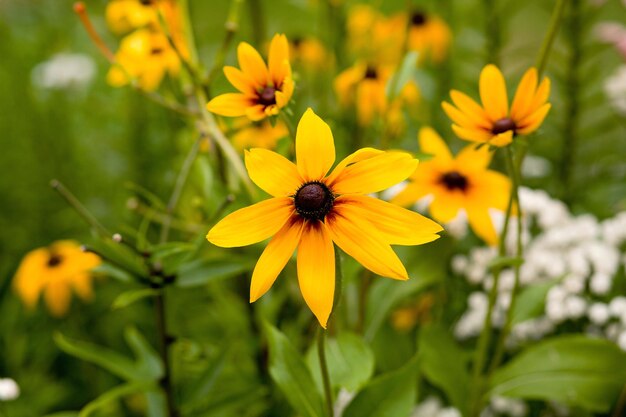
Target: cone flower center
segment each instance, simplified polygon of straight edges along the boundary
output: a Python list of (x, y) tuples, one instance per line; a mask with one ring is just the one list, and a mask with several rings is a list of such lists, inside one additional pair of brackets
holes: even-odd
[(464, 191), (468, 188), (468, 183), (467, 178), (463, 175), (456, 171), (451, 171), (446, 173), (441, 176), (440, 181), (448, 190), (459, 190)]
[(58, 254), (54, 253), (51, 253), (48, 258), (47, 265), (48, 267), (52, 268), (56, 267), (62, 263), (63, 257)]
[(411, 24), (414, 26), (421, 26), (425, 24), (427, 19), (425, 14), (420, 12), (414, 12), (411, 16)]
[(275, 88), (268, 86), (264, 87), (258, 94), (258, 104), (265, 105), (263, 106), (268, 106), (276, 104), (275, 93), (276, 92)]
[(296, 193), (294, 199), (295, 208), (298, 213), (305, 218), (311, 220), (323, 220), (326, 215), (331, 209), (333, 205), (334, 197), (329, 188), (324, 184), (320, 182), (310, 182), (301, 186)]
[(376, 69), (373, 67), (368, 65), (365, 72), (364, 78), (367, 79), (376, 79), (378, 78), (378, 74)]
[(508, 118), (503, 118), (498, 120), (494, 122), (492, 129), (492, 133), (494, 134), (498, 134), (503, 133), (510, 130), (514, 132), (515, 134), (516, 126), (515, 122), (511, 119), (507, 117)]

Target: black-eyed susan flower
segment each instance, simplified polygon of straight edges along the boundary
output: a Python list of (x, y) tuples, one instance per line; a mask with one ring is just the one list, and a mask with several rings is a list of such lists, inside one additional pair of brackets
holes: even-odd
[(433, 62), (438, 63), (444, 60), (447, 54), (452, 38), (451, 30), (445, 22), (437, 16), (416, 11), (409, 16), (407, 47), (410, 50), (420, 52), (420, 57), (425, 57), (430, 58)]
[(209, 231), (207, 238), (213, 244), (223, 247), (238, 247), (253, 244), (272, 237), (258, 261), (252, 274), (250, 297), (252, 303), (267, 292), (297, 248), (297, 275), (302, 295), (321, 325), (325, 328), (332, 309), (335, 285), (335, 262), (333, 242), (365, 267), (378, 275), (401, 280), (409, 279), (404, 267), (390, 245), (417, 245), (435, 240), (442, 229), (438, 224), (416, 213), (366, 195), (380, 191), (400, 182), (415, 170), (418, 161), (405, 152), (391, 151), (385, 152), (371, 148), (364, 148), (348, 156), (329, 173), (335, 159), (334, 140), (329, 126), (310, 109), (305, 112), (298, 125), (295, 144), (297, 165), (278, 154), (264, 149), (252, 149), (246, 153), (245, 162), (251, 180), (273, 197), (249, 207), (238, 210), (224, 218)]
[(107, 81), (113, 86), (117, 87), (126, 85), (135, 79), (140, 88), (149, 91), (155, 90), (160, 84), (165, 75), (176, 76), (180, 69), (180, 59), (169, 43), (166, 37), (162, 32), (149, 29), (140, 29), (130, 34), (123, 39), (115, 56), (117, 64), (111, 67), (107, 75)]
[(290, 42), (290, 56), (296, 65), (299, 64), (306, 70), (319, 70), (327, 67), (332, 64), (332, 57), (318, 39), (311, 37), (306, 37), (302, 38), (298, 37), (293, 37)]
[(84, 300), (89, 300), (93, 297), (91, 269), (99, 265), (101, 261), (99, 257), (92, 253), (83, 252), (78, 244), (73, 241), (57, 241), (48, 247), (40, 248), (31, 251), (24, 257), (16, 273), (13, 284), (20, 298), (30, 308), (34, 307), (42, 293), (49, 311), (55, 316), (63, 316), (67, 311), (70, 304), (72, 291)]
[(237, 52), (240, 69), (230, 66), (224, 67), (224, 73), (233, 86), (238, 89), (240, 93), (229, 93), (220, 95), (212, 99), (207, 105), (208, 110), (219, 115), (233, 117), (246, 116), (253, 121), (257, 121), (269, 116), (274, 116), (287, 105), (293, 93), (294, 85), (289, 58), (289, 47), (286, 35), (276, 34), (271, 41), (267, 66), (261, 56), (252, 46), (245, 42), (239, 44)]
[(506, 210), (511, 188), (510, 180), (504, 175), (487, 169), (492, 157), (492, 153), (487, 146), (477, 149), (473, 144), (466, 147), (454, 158), (445, 142), (432, 128), (421, 128), (419, 135), (420, 151), (433, 155), (432, 159), (421, 163), (412, 175), (406, 188), (393, 198), (392, 202), (401, 205), (409, 205), (426, 196), (433, 196), (428, 209), (433, 218), (445, 224), (455, 218), (461, 208), (465, 211), (470, 226), (476, 234), (488, 243), (494, 245), (499, 241), (489, 213), (489, 209)]
[(274, 126), (267, 120), (259, 122), (251, 122), (245, 118), (245, 125), (241, 126), (231, 137), (233, 144), (237, 149), (242, 150), (247, 149), (252, 147), (257, 148), (274, 149), (280, 139), (289, 136), (289, 131), (283, 122), (278, 120)]
[(387, 107), (386, 86), (391, 73), (390, 68), (359, 62), (344, 71), (337, 76), (334, 82), (334, 87), (340, 103), (344, 107), (352, 105), (356, 105), (357, 117), (360, 124), (367, 124), (371, 122), (375, 115), (383, 115)]
[(105, 13), (106, 20), (109, 27), (113, 32), (120, 34), (126, 33), (135, 29), (143, 27), (151, 23), (157, 23), (157, 12), (156, 7), (157, 3), (164, 3), (160, 0), (112, 0), (107, 5)]
[(534, 67), (527, 70), (521, 80), (510, 108), (509, 107), (505, 80), (499, 69), (495, 66), (490, 64), (483, 69), (480, 76), (479, 87), (482, 106), (466, 95), (453, 89), (450, 94), (454, 105), (444, 102), (442, 104), (444, 110), (453, 122), (452, 128), (458, 137), (473, 142), (485, 143), (496, 146), (505, 146), (512, 142), (514, 135), (526, 135), (535, 131), (543, 122), (551, 106), (547, 101), (550, 93), (550, 79), (544, 78), (539, 84), (537, 71)]
[(348, 51), (356, 58), (378, 63), (376, 65), (387, 65), (396, 66), (403, 54), (403, 48), (406, 30), (405, 17), (401, 14), (388, 17), (369, 5), (359, 4), (350, 8), (346, 22)]

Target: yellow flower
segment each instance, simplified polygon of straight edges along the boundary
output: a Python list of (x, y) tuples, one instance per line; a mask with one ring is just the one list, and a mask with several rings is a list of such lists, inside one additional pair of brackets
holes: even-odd
[(419, 142), (421, 151), (433, 155), (433, 159), (421, 163), (411, 177), (411, 182), (391, 202), (402, 205), (409, 205), (428, 195), (432, 195), (429, 211), (433, 218), (439, 222), (446, 223), (456, 217), (461, 208), (466, 212), (469, 224), (476, 234), (491, 245), (497, 244), (498, 238), (489, 214), (489, 208), (505, 210), (508, 203), (511, 186), (509, 179), (500, 173), (486, 169), (492, 159), (492, 152), (486, 147), (477, 148), (473, 145), (466, 146), (456, 157), (452, 156), (446, 144), (432, 128), (422, 128), (419, 133)]
[(241, 128), (232, 135), (232, 142), (237, 149), (242, 150), (252, 147), (256, 147), (268, 149), (274, 149), (279, 139), (286, 137), (289, 133), (287, 128), (283, 122), (278, 120), (274, 127), (267, 119), (260, 122), (250, 122), (246, 119), (247, 124)]
[(293, 93), (294, 85), (289, 58), (289, 48), (286, 36), (277, 34), (271, 41), (268, 61), (270, 65), (266, 65), (259, 53), (250, 45), (244, 42), (240, 43), (237, 50), (240, 69), (229, 66), (224, 67), (224, 73), (232, 85), (240, 91), (239, 93), (231, 93), (223, 94), (212, 99), (207, 105), (208, 110), (217, 114), (231, 117), (246, 116), (253, 121), (257, 121), (269, 116), (277, 115), (281, 109), (287, 105)]
[(350, 9), (347, 20), (347, 42), (349, 51), (356, 56), (381, 65), (396, 65), (400, 60), (403, 53), (406, 26), (405, 17), (399, 14), (388, 18), (369, 5), (355, 5)]
[(16, 273), (13, 284), (22, 301), (31, 309), (36, 305), (40, 295), (42, 292), (49, 310), (55, 316), (62, 316), (67, 312), (70, 302), (72, 289), (81, 298), (89, 301), (93, 296), (90, 270), (102, 263), (99, 257), (91, 253), (86, 253), (82, 251), (77, 243), (73, 241), (58, 241), (45, 248), (39, 248), (28, 253), (23, 259)]
[(507, 93), (504, 77), (497, 67), (490, 64), (483, 69), (480, 76), (479, 87), (482, 107), (466, 95), (453, 89), (450, 94), (454, 105), (444, 102), (442, 104), (444, 110), (453, 121), (452, 130), (461, 138), (470, 141), (490, 144), (496, 146), (505, 146), (510, 143), (515, 135), (526, 135), (532, 133), (541, 125), (551, 106), (547, 101), (550, 93), (550, 80), (546, 77), (538, 85), (538, 75), (535, 68), (531, 68), (523, 75), (517, 90), (509, 112)]
[(130, 31), (147, 25), (151, 23), (157, 23), (157, 11), (155, 7), (157, 1), (143, 0), (112, 0), (107, 5), (105, 13), (106, 20), (109, 27), (112, 31), (119, 34), (126, 33)]
[(132, 79), (136, 79), (139, 86), (144, 90), (151, 91), (157, 89), (166, 74), (176, 76), (180, 69), (180, 60), (163, 33), (147, 29), (140, 29), (125, 37), (122, 41), (119, 49), (115, 56), (118, 64), (111, 67), (107, 75), (107, 81), (113, 86), (118, 87), (127, 85)]
[(327, 67), (331, 64), (330, 60), (332, 57), (326, 50), (321, 42), (314, 38), (306, 37), (308, 38), (293, 38), (290, 43), (290, 55), (295, 63), (299, 63), (306, 69), (315, 70)]
[(451, 42), (452, 36), (450, 29), (444, 21), (438, 17), (433, 15), (429, 15), (419, 12), (415, 12), (409, 16), (410, 20), (408, 32), (407, 45), (408, 49), (419, 52), (421, 57), (431, 58), (433, 62), (438, 63), (444, 60), (446, 56)]
[(371, 148), (364, 148), (348, 156), (328, 174), (335, 160), (334, 140), (329, 127), (309, 108), (299, 122), (295, 142), (297, 165), (278, 154), (264, 149), (253, 149), (246, 152), (245, 162), (251, 180), (273, 197), (249, 207), (238, 210), (224, 218), (209, 231), (207, 238), (213, 244), (223, 247), (240, 247), (272, 238), (256, 264), (251, 280), (250, 301), (254, 302), (269, 289), (294, 252), (298, 247), (297, 264), (298, 280), (303, 297), (322, 327), (326, 327), (327, 321), (332, 309), (335, 285), (335, 262), (333, 242), (365, 267), (378, 275), (403, 280), (409, 279), (406, 270), (390, 245), (417, 245), (435, 240), (442, 229), (438, 224), (416, 213), (366, 195), (383, 190), (407, 178), (416, 168), (418, 162), (407, 153), (395, 151), (385, 152)]
[(391, 71), (385, 67), (378, 67), (370, 64), (358, 63), (353, 66), (345, 70), (337, 76), (334, 83), (334, 87), (340, 102), (344, 106), (356, 104), (358, 122), (364, 125), (370, 123), (375, 116), (384, 114), (387, 108), (386, 87)]

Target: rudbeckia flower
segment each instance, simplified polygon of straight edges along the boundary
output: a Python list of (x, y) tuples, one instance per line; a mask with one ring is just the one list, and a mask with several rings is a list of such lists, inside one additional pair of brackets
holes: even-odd
[(451, 32), (447, 24), (443, 20), (436, 16), (423, 13), (416, 11), (409, 16), (410, 19), (408, 33), (407, 46), (409, 50), (420, 52), (420, 57), (429, 57), (436, 63), (443, 61), (447, 54), (451, 42), (452, 36)]
[(42, 292), (49, 311), (55, 316), (62, 316), (67, 312), (70, 303), (72, 290), (82, 299), (88, 300), (94, 297), (91, 284), (92, 277), (89, 271), (101, 263), (100, 258), (92, 253), (83, 252), (78, 244), (73, 241), (58, 241), (47, 247), (34, 250), (28, 253), (23, 259), (16, 273), (13, 284), (22, 301), (30, 308), (34, 307)]
[(442, 107), (453, 122), (452, 128), (458, 137), (473, 142), (485, 143), (496, 146), (505, 146), (510, 143), (515, 135), (526, 135), (532, 133), (541, 125), (551, 106), (547, 101), (549, 96), (550, 88), (550, 79), (544, 78), (538, 85), (538, 76), (536, 68), (531, 68), (523, 75), (509, 110), (506, 85), (503, 75), (497, 67), (490, 64), (483, 69), (480, 76), (479, 87), (482, 106), (478, 104), (468, 96), (453, 89), (450, 94), (454, 105), (443, 102)]
[(383, 115), (387, 107), (386, 86), (391, 72), (389, 68), (377, 66), (372, 64), (358, 63), (353, 66), (345, 70), (337, 76), (334, 83), (334, 87), (340, 102), (345, 107), (356, 103), (357, 116), (359, 123), (363, 125), (370, 123), (375, 115)]
[(334, 140), (329, 127), (309, 108), (298, 123), (295, 145), (297, 165), (278, 154), (264, 149), (253, 149), (246, 152), (245, 161), (250, 179), (273, 197), (246, 208), (238, 210), (224, 218), (209, 231), (207, 239), (215, 245), (223, 247), (238, 247), (253, 244), (272, 237), (259, 259), (252, 274), (249, 302), (253, 302), (267, 292), (297, 248), (297, 275), (303, 298), (318, 320), (324, 329), (332, 309), (335, 286), (335, 262), (333, 242), (345, 252), (375, 274), (401, 280), (409, 279), (404, 267), (390, 245), (419, 245), (435, 240), (442, 229), (438, 224), (418, 214), (366, 195), (383, 190), (402, 181), (415, 170), (418, 162), (407, 153), (394, 151), (385, 152), (371, 148), (364, 148), (347, 157), (330, 172), (335, 160)]
[(492, 152), (486, 147), (477, 148), (473, 145), (467, 146), (454, 158), (446, 144), (432, 128), (422, 128), (419, 133), (419, 142), (421, 151), (433, 155), (432, 159), (421, 163), (412, 175), (406, 188), (393, 198), (392, 202), (401, 205), (409, 205), (431, 194), (432, 200), (429, 206), (430, 213), (436, 221), (447, 223), (456, 217), (461, 208), (466, 212), (469, 224), (476, 234), (492, 246), (498, 243), (498, 237), (489, 214), (491, 208), (504, 211), (507, 207), (511, 188), (510, 180), (504, 175), (487, 169), (492, 157)]
[(230, 66), (224, 67), (224, 74), (231, 84), (241, 92), (223, 94), (212, 99), (207, 105), (208, 110), (219, 115), (233, 117), (246, 116), (253, 121), (257, 121), (269, 116), (274, 116), (287, 105), (293, 93), (294, 85), (289, 58), (289, 48), (286, 36), (277, 34), (271, 41), (268, 61), (270, 65), (266, 65), (259, 53), (250, 45), (244, 42), (240, 43), (237, 50), (240, 69)]
[(307, 70), (318, 70), (329, 66), (333, 57), (328, 53), (321, 42), (315, 38), (309, 37), (304, 38), (294, 37), (290, 43), (290, 55), (295, 63), (299, 63)]
[(289, 131), (283, 122), (278, 120), (274, 127), (267, 119), (260, 122), (254, 122), (250, 123), (249, 120), (245, 119), (247, 123), (234, 133), (232, 135), (232, 141), (235, 147), (240, 150), (246, 149), (252, 147), (256, 147), (268, 149), (274, 149), (279, 139), (283, 138), (289, 135)]
[[(109, 27), (114, 33), (122, 34), (149, 24), (157, 22), (157, 13), (155, 8), (157, 1), (143, 0), (112, 0), (107, 5), (105, 13), (106, 20)], [(160, 0), (158, 2), (163, 2)]]

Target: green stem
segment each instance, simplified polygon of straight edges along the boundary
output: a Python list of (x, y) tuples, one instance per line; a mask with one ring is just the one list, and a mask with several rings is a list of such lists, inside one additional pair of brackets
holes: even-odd
[[(215, 57), (210, 71), (206, 83), (209, 87), (224, 65), (225, 59), (228, 51), (237, 31), (239, 28), (239, 18), (241, 6), (244, 0), (233, 0), (231, 4), (227, 20), (224, 25), (226, 32), (222, 44)], [(209, 99), (212, 96), (208, 95)]]
[(290, 136), (295, 142), (296, 138), (296, 129), (292, 121), (285, 111), (281, 111), (279, 114), (280, 119), (284, 122), (288, 130)]
[(317, 344), (318, 356), (322, 378), (323, 385), (324, 389), (325, 400), (327, 409), (327, 417), (333, 417), (333, 402), (332, 391), (326, 356), (325, 346), (325, 342), (326, 330), (319, 328), (317, 338)]
[(483, 0), (485, 10), (485, 14), (487, 18), (485, 31), (487, 40), (487, 62), (499, 66), (500, 64), (500, 54), (501, 44), (500, 27), (498, 6), (496, 0)]
[(260, 0), (248, 0), (250, 19), (252, 26), (252, 30), (254, 43), (257, 48), (262, 46), (265, 38), (265, 26), (263, 10)]
[(112, 233), (105, 228), (85, 207), (60, 181), (55, 179), (50, 182), (50, 185), (85, 221), (88, 224), (102, 237), (111, 238)]
[(175, 404), (172, 382), (171, 367), (169, 355), (169, 347), (171, 340), (167, 333), (165, 307), (165, 288), (160, 288), (158, 295), (155, 298), (155, 318), (159, 340), (159, 350), (164, 369), (164, 374), (160, 381), (160, 385), (163, 390), (165, 395), (168, 417), (178, 417), (179, 414)]
[(550, 22), (548, 31), (543, 41), (537, 60), (536, 65), (538, 73), (538, 77), (541, 78), (547, 64), (547, 63), (553, 43), (561, 23), (566, 5), (568, 0), (557, 0)]

